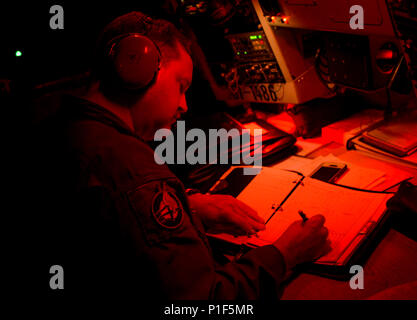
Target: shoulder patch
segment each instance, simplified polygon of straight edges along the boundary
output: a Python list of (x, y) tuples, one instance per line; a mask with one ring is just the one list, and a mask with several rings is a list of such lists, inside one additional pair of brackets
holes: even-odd
[(186, 199), (181, 187), (175, 179), (166, 179), (164, 180), (152, 180), (145, 183), (126, 193), (128, 204), (140, 230), (145, 240), (149, 246), (153, 246), (181, 237), (195, 237), (195, 229), (187, 206)]
[(165, 182), (159, 189), (153, 198), (152, 203), (152, 214), (157, 223), (163, 227), (170, 229), (174, 229), (180, 226), (182, 222), (184, 214), (184, 209), (181, 202), (175, 194), (166, 188)]

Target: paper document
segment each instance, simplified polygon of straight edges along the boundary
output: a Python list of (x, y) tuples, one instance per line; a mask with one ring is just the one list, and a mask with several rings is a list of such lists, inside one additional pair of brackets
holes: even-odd
[(355, 238), (362, 233), (365, 228), (371, 222), (376, 224), (386, 210), (386, 202), (393, 194), (353, 190), (345, 187), (334, 185), (284, 170), (269, 168), (263, 168), (261, 172), (253, 179), (237, 197), (237, 198), (253, 208), (266, 221), (266, 229), (258, 233), (257, 237), (234, 237), (226, 234), (216, 235), (216, 237), (238, 244), (246, 244), (256, 246), (270, 244), (277, 240), (290, 224), (301, 219), (298, 213), (300, 209), (309, 217), (319, 214), (323, 215), (326, 219), (325, 225), (328, 229), (331, 242), (332, 250), (329, 254), (319, 259), (318, 263), (336, 263)]
[(364, 189), (370, 189), (385, 180), (385, 172), (371, 168), (363, 167), (347, 161), (342, 160), (332, 154), (325, 156), (320, 156), (314, 159), (310, 159), (294, 156), (291, 157), (273, 167), (273, 168), (291, 170), (299, 172), (306, 176), (310, 176), (322, 163), (329, 162), (335, 162), (347, 164), (348, 169), (336, 183), (341, 185)]
[[(354, 239), (361, 231), (364, 226), (368, 223), (375, 213), (382, 213), (385, 209), (385, 203), (392, 195), (390, 194), (370, 193), (339, 187), (311, 178), (305, 178), (302, 182), (283, 205), (274, 215), (266, 225), (266, 230), (258, 234), (260, 239), (271, 243), (277, 239), (288, 227), (293, 222), (301, 219), (297, 210), (302, 210), (309, 218), (317, 214), (322, 214), (326, 219), (325, 225), (329, 231), (329, 238), (331, 241), (332, 251), (326, 256), (321, 258), (319, 261), (335, 262)], [(240, 199), (245, 202), (245, 198)]]

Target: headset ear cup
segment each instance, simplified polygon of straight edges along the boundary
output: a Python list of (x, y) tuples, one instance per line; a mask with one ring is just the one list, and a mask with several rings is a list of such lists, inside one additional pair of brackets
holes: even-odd
[(125, 37), (118, 41), (113, 43), (110, 49), (109, 55), (112, 61), (115, 74), (119, 79), (122, 85), (128, 89), (135, 90), (144, 88), (152, 82), (158, 73), (160, 65), (160, 54), (159, 50), (152, 40), (146, 37), (138, 34), (134, 34)]

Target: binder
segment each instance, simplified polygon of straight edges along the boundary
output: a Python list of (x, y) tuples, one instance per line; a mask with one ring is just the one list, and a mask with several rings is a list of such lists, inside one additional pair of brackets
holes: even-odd
[(407, 117), (401, 117), (392, 121), (385, 123), (378, 127), (363, 133), (363, 141), (374, 147), (398, 157), (404, 157), (409, 156), (414, 153), (417, 149), (417, 112), (407, 114)]
[(264, 167), (258, 175), (250, 177), (243, 175), (242, 167), (231, 167), (210, 189), (210, 193), (223, 193), (230, 194), (255, 209), (266, 222), (266, 230), (259, 232), (257, 236), (248, 237), (244, 236), (237, 237), (227, 234), (209, 234), (208, 236), (216, 242), (224, 243), (228, 249), (234, 248), (244, 251), (261, 246), (271, 244), (282, 234), (293, 221), (301, 219), (297, 210), (302, 210), (309, 217), (318, 214), (324, 215), (326, 219), (325, 225), (329, 230), (329, 238), (332, 242), (332, 251), (328, 254), (308, 265), (309, 271), (336, 277), (346, 276), (350, 264), (357, 258), (355, 254), (373, 239), (389, 216), (386, 207), (386, 201), (391, 198), (392, 193), (364, 190), (327, 183), (308, 177), (296, 172)]

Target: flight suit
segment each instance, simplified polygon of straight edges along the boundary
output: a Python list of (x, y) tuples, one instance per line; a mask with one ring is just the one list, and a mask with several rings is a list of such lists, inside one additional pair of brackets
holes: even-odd
[[(78, 282), (75, 276), (65, 281), (71, 290), (71, 282), (82, 291), (84, 287), (103, 290), (117, 287), (119, 292), (141, 293), (142, 298), (201, 299), (238, 299), (276, 298), (286, 271), (284, 259), (279, 250), (271, 245), (251, 250), (236, 261), (221, 265), (215, 262), (202, 223), (197, 215), (190, 210), (183, 185), (165, 165), (155, 163), (153, 150), (114, 115), (100, 106), (79, 98), (68, 97), (54, 124), (59, 134), (48, 131), (50, 135), (59, 140), (51, 150), (61, 158), (49, 158), (50, 162), (60, 163), (58, 172), (64, 172), (66, 183), (56, 199), (58, 205), (70, 218), (66, 217), (60, 226), (71, 230), (67, 232), (57, 231), (54, 236), (61, 239), (67, 256), (61, 255), (64, 261), (73, 253), (68, 265), (79, 265), (79, 270), (86, 278)], [(70, 193), (71, 200), (65, 200), (65, 206), (58, 203)], [(75, 234), (79, 245), (74, 245)], [(98, 274), (95, 281), (90, 278)], [(80, 228), (84, 231), (75, 231)]]

